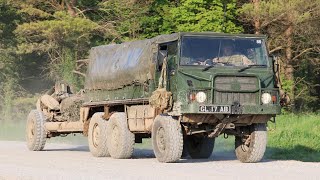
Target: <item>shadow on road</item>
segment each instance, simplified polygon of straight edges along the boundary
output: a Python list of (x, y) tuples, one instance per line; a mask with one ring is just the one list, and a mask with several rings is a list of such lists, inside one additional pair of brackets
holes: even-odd
[(78, 151), (89, 152), (89, 147), (87, 146), (76, 146), (72, 148), (68, 147), (70, 148), (49, 148), (51, 147), (47, 148), (46, 148), (42, 151)]
[[(308, 147), (300, 145), (298, 145), (291, 149), (283, 148), (268, 147), (264, 159), (260, 162), (268, 162), (280, 160), (293, 160), (305, 162), (320, 162), (320, 152)], [(216, 152), (214, 151), (211, 157), (207, 159), (192, 159), (189, 157), (180, 160), (179, 163), (197, 163), (215, 161), (233, 161), (237, 159), (233, 150), (228, 150), (226, 151), (220, 151)], [(132, 159), (143, 159), (156, 158), (152, 149), (143, 149), (135, 148), (133, 154)], [(76, 151), (89, 152), (88, 146), (80, 145), (82, 146), (76, 146), (72, 148), (51, 148), (49, 147), (44, 149), (44, 151)]]
[(134, 149), (134, 152), (132, 158), (135, 159), (142, 159), (155, 158), (155, 157), (154, 153), (152, 149)]
[[(212, 156), (210, 158), (206, 159), (191, 159), (191, 157), (184, 158), (179, 161), (179, 163), (195, 163), (219, 161), (232, 161), (237, 160), (237, 159), (233, 151), (229, 151), (225, 152), (213, 152)], [(134, 152), (132, 159), (141, 159), (156, 158), (152, 149), (135, 149)]]
[(179, 163), (196, 163), (209, 162), (226, 161), (232, 161), (237, 160), (237, 159), (233, 151), (220, 151), (216, 152), (214, 151), (211, 156), (210, 158), (206, 159), (191, 159), (191, 158), (189, 155), (187, 158), (183, 159), (180, 160)]
[[(314, 150), (304, 146), (297, 146), (293, 149), (289, 150), (290, 149), (272, 148), (273, 147), (268, 148), (266, 153), (264, 157), (260, 163), (265, 163), (280, 160), (295, 160), (305, 162), (320, 162), (320, 152), (318, 152)], [(204, 162), (227, 161), (237, 161), (237, 158), (235, 154), (234, 150), (229, 150), (225, 151), (214, 151), (211, 157), (207, 159), (191, 159), (191, 157), (188, 157), (180, 160), (179, 163), (199, 163)], [(134, 149), (133, 159), (142, 159), (155, 158), (155, 156), (152, 149)], [(302, 154), (297, 154), (299, 152)]]

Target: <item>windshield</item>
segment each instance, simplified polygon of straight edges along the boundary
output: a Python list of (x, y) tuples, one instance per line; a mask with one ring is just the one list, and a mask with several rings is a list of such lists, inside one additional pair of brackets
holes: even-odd
[(182, 38), (181, 58), (180, 65), (192, 65), (215, 66), (243, 66), (256, 65), (267, 66), (268, 64), (266, 51), (264, 39), (258, 38), (223, 38), (201, 37), (195, 37), (187, 36)]

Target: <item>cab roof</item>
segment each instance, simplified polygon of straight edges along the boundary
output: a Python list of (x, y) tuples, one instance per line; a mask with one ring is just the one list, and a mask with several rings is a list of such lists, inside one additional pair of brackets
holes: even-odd
[(181, 32), (177, 34), (180, 34), (180, 36), (203, 36), (220, 37), (236, 37), (247, 38), (245, 37), (252, 38), (264, 38), (268, 37), (265, 35), (249, 34), (237, 34), (225, 33), (209, 32)]

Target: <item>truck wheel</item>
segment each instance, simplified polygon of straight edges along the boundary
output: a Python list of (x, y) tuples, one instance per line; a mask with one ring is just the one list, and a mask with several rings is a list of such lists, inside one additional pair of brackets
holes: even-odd
[(202, 137), (200, 136), (190, 135), (186, 137), (186, 142), (185, 142), (187, 150), (192, 159), (206, 159), (210, 157), (213, 151), (215, 140), (215, 138)]
[(166, 116), (158, 115), (155, 119), (153, 124), (152, 131), (152, 142), (153, 148), (155, 155), (159, 162), (163, 162), (167, 163), (171, 162), (175, 162), (179, 160), (182, 154), (183, 148), (183, 136), (181, 128), (179, 121), (178, 121), (174, 119), (170, 116)]
[(128, 125), (126, 115), (125, 113), (115, 113), (113, 114), (112, 114), (109, 120), (109, 124), (107, 129), (108, 135), (108, 139), (107, 141), (109, 152), (112, 158), (119, 159), (127, 159), (131, 157), (133, 153), (134, 148), (135, 138), (134, 134), (128, 129)]
[(249, 132), (247, 136), (236, 136), (235, 139), (235, 150), (237, 158), (242, 162), (247, 163), (251, 163), (258, 162), (263, 158), (266, 148), (267, 141), (267, 137), (266, 124), (264, 123), (262, 124), (255, 124), (246, 127), (248, 132)]
[(107, 129), (108, 121), (107, 121), (102, 118), (103, 112), (97, 112), (99, 113), (95, 113), (92, 117), (89, 124), (88, 135), (88, 142), (90, 151), (93, 156), (98, 157), (106, 157), (110, 156), (107, 146)]
[(31, 110), (31, 111), (28, 116), (26, 130), (26, 137), (28, 149), (32, 151), (42, 151), (45, 145), (47, 136), (44, 124), (46, 120), (45, 116), (41, 111), (37, 110)]

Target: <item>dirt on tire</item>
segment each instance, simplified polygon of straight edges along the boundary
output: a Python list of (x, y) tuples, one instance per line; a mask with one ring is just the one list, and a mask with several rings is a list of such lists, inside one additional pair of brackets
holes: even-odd
[(44, 115), (41, 111), (37, 110), (31, 110), (28, 116), (27, 121), (26, 132), (26, 136), (27, 146), (29, 150), (34, 151), (40, 151), (44, 148), (46, 141), (47, 136), (46, 131), (44, 125), (46, 119)]
[[(183, 147), (183, 135), (180, 123), (175, 119), (174, 119), (170, 116), (159, 115), (155, 118), (154, 123), (152, 129), (152, 144), (155, 155), (157, 158), (159, 162), (163, 162), (167, 163), (174, 162), (178, 161), (182, 155)], [(159, 137), (159, 136), (163, 136), (164, 137)]]
[(108, 138), (107, 143), (109, 152), (112, 158), (119, 159), (127, 159), (131, 157), (133, 152), (135, 141), (135, 137), (133, 133), (129, 131), (127, 121), (126, 114), (124, 113), (113, 113), (110, 118), (109, 120), (108, 129), (107, 127)]
[(108, 122), (101, 117), (104, 115), (104, 112), (97, 112), (99, 113), (95, 113), (90, 120), (88, 135), (88, 142), (90, 151), (93, 156), (98, 157), (106, 157), (110, 156), (107, 146), (107, 130)]
[(253, 124), (249, 127), (250, 129), (250, 133), (251, 133), (249, 137), (251, 139), (250, 142), (249, 146), (244, 145), (242, 141), (241, 137), (237, 136), (235, 138), (235, 152), (238, 159), (242, 162), (246, 163), (250, 163), (259, 162), (263, 157), (266, 149), (267, 141), (267, 135), (266, 124), (262, 123), (260, 124)]

